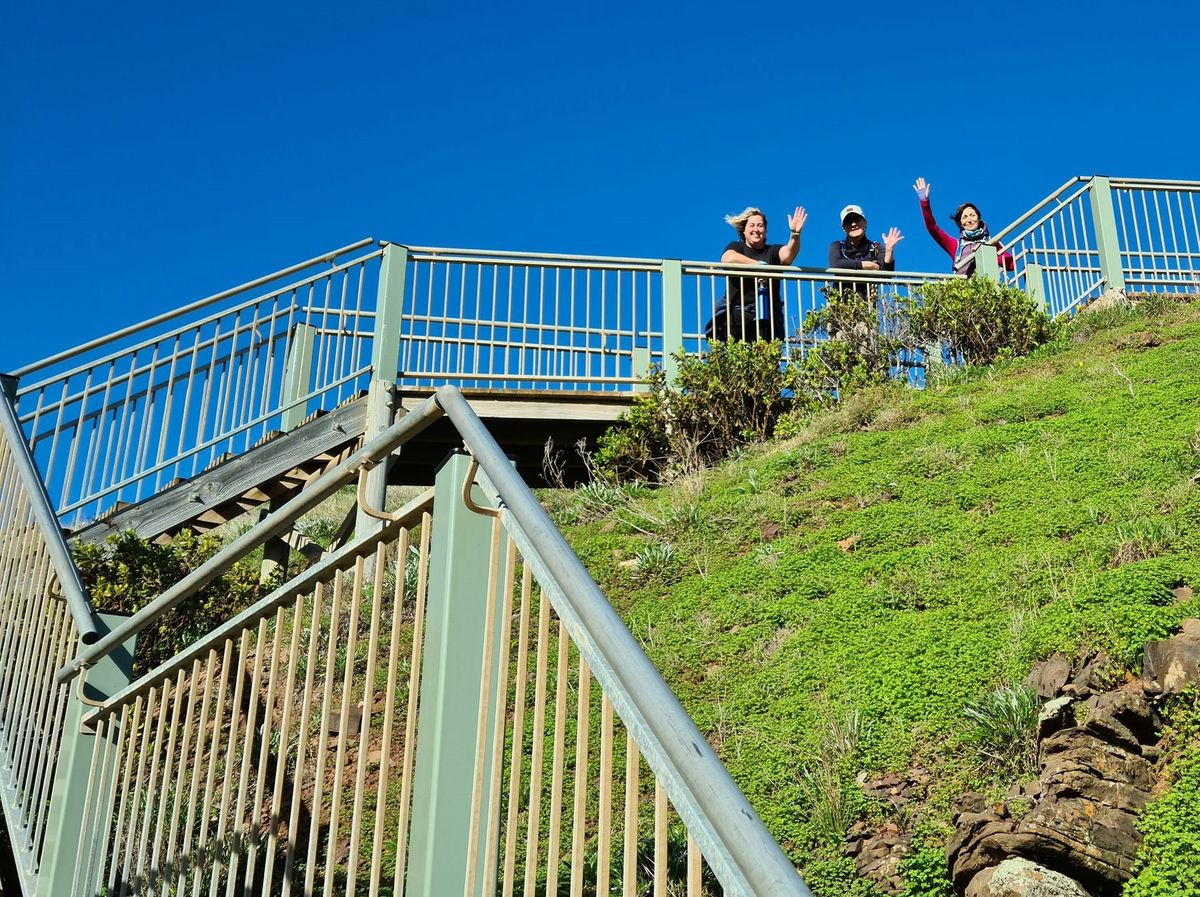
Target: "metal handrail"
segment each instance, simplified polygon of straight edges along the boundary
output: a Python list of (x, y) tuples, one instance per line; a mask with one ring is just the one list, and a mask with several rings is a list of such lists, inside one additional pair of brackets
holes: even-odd
[[(445, 386), (291, 501), (252, 528), (54, 675), (61, 684), (111, 651), (264, 542), (279, 533), (366, 468), (383, 459), (443, 416), (448, 417), (476, 462), (501, 519), (616, 712), (640, 748), (648, 765), (663, 783), (683, 823), (728, 894), (812, 895), (696, 726), (539, 503), (458, 389)], [(106, 700), (97, 713), (125, 704), (208, 651), (231, 633), (262, 618), (305, 587), (360, 556), (364, 547), (387, 537), (379, 531), (344, 547), (295, 580), (256, 603), (163, 665)], [(389, 532), (428, 508), (428, 492), (404, 508), (384, 530)]]
[(1048, 203), (1058, 200), (1059, 204), (1053, 211), (1067, 204), (1059, 199), (1069, 188), (1078, 183), (1091, 181), (1091, 176), (1075, 176), (1029, 208), (1030, 209), (991, 237), (993, 243), (1005, 239), (1028, 219), (1039, 212)]
[(670, 784), (677, 810), (718, 878), (733, 893), (812, 896), (696, 726), (609, 603), (566, 540), (460, 392), (452, 387), (441, 387), (435, 397), (499, 496), (502, 517), (518, 546), (544, 590), (553, 590), (555, 607), (621, 719), (638, 742), (650, 767)]
[(386, 457), (396, 448), (431, 425), (443, 415), (435, 397), (431, 396), (332, 470), (322, 476), (275, 511), (229, 543), (220, 551), (102, 638), (78, 654), (73, 660), (55, 672), (55, 681), (61, 684), (71, 681), (83, 669), (92, 665), (229, 569), (249, 552), (284, 532), (298, 519), (356, 477), (365, 465)]
[(81, 642), (90, 646), (98, 641), (99, 633), (91, 602), (70, 554), (44, 484), (36, 468), (13, 405), (16, 387), (16, 377), (0, 374), (0, 425), (8, 442), (22, 482), (28, 494), (32, 512), (43, 537), (61, 589)]
[(205, 307), (221, 300), (323, 262), (331, 261), (341, 255), (374, 243), (373, 238), (365, 238), (354, 243), (234, 287), (222, 291), (146, 320), (123, 328), (25, 366), (13, 372), (13, 376), (21, 377), (59, 362), (142, 330), (179, 317), (197, 309)]

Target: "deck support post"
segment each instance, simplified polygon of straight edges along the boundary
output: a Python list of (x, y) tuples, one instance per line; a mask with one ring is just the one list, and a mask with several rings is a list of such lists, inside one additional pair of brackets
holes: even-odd
[[(85, 850), (99, 838), (109, 823), (109, 819), (99, 819), (94, 807), (89, 809), (89, 780), (110, 781), (117, 759), (115, 751), (101, 749), (100, 757), (109, 764), (107, 771), (91, 768), (100, 734), (83, 728), (82, 719), (94, 706), (115, 694), (130, 683), (136, 635), (129, 640), (88, 668), (78, 681), (63, 686), (70, 689), (57, 765), (50, 798), (45, 838), (36, 888), (30, 897), (56, 897), (74, 893), (80, 847)], [(102, 637), (128, 618), (124, 615), (96, 613), (98, 629)], [(114, 719), (104, 729), (103, 739), (116, 746), (119, 733)], [(101, 795), (91, 795), (93, 801)]]
[[(379, 277), (372, 349), (372, 372), (368, 393), (366, 427), (363, 438), (366, 443), (384, 431), (394, 421), (396, 409), (396, 382), (399, 376), (399, 363), (408, 248), (397, 244), (384, 245)], [(391, 458), (359, 475), (367, 477), (366, 498), (372, 507), (380, 510), (385, 506), (388, 469)], [(360, 508), (356, 516), (355, 532), (358, 538), (382, 528), (383, 522), (364, 513)]]
[(674, 383), (678, 378), (678, 363), (673, 354), (683, 351), (683, 314), (681, 261), (676, 259), (664, 259), (662, 263), (662, 311), (663, 333), (663, 367), (668, 383)]
[[(468, 508), (462, 498), (471, 463), (471, 457), (457, 453), (448, 458), (436, 475), (423, 666), (421, 678), (407, 894), (464, 894), (474, 869), (474, 897), (484, 897), (488, 877), (481, 863), (486, 853), (487, 815), (485, 808), (498, 771), (492, 768), (491, 734), (504, 705), (497, 693), (501, 639), (508, 631), (509, 621), (488, 613), (489, 603), (501, 606), (509, 542), (501, 532), (499, 542), (493, 540), (494, 518)], [(490, 676), (482, 668), (487, 643), (492, 646)], [(472, 485), (473, 501), (486, 506), (482, 489)], [(484, 746), (481, 757), (475, 757), (478, 743)]]

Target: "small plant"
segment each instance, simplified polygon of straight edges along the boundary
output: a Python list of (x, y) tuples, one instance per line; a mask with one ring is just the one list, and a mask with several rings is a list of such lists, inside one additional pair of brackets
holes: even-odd
[(1035, 300), (1018, 288), (1001, 285), (986, 277), (959, 278), (927, 284), (920, 289), (918, 299), (910, 304), (908, 315), (915, 336), (920, 342), (941, 345), (949, 361), (975, 365), (988, 365), (1006, 358), (1027, 354), (1053, 337), (1055, 330), (1052, 320)]
[(1137, 520), (1129, 526), (1118, 525), (1116, 534), (1117, 540), (1111, 564), (1115, 567), (1128, 563), (1150, 559), (1167, 551), (1178, 535), (1177, 529), (1171, 521), (1158, 519)]
[(914, 845), (915, 849), (901, 860), (900, 871), (905, 885), (900, 897), (952, 897), (954, 892), (943, 850), (935, 846), (922, 844)]
[(799, 782), (801, 792), (806, 798), (809, 810), (809, 827), (820, 843), (835, 844), (843, 840), (850, 826), (861, 813), (865, 797), (853, 779), (852, 775), (861, 740), (868, 734), (868, 728), (857, 710), (850, 707), (837, 711), (822, 703), (820, 708), (821, 742), (815, 760), (801, 766)]
[(639, 573), (648, 576), (659, 575), (667, 572), (675, 566), (676, 553), (672, 545), (668, 542), (655, 542), (643, 546), (635, 556)]
[(972, 725), (967, 738), (976, 745), (981, 755), (1015, 778), (1025, 777), (1036, 771), (1035, 735), (1039, 707), (1035, 692), (1024, 686), (1009, 686), (994, 691), (964, 707), (963, 714)]

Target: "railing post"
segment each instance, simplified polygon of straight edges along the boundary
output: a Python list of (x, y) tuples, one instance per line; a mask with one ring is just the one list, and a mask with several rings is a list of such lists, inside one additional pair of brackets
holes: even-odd
[(681, 261), (676, 259), (663, 259), (662, 264), (662, 311), (663, 333), (663, 368), (668, 382), (675, 382), (678, 375), (678, 363), (672, 355), (683, 349), (683, 313)]
[[(498, 557), (492, 557), (492, 518), (467, 508), (462, 497), (471, 459), (459, 453), (448, 458), (436, 475), (424, 653), (420, 693), (407, 894), (464, 894), (469, 868), (476, 869), (474, 894), (481, 896), (487, 878), (481, 864), (486, 847), (486, 811), (473, 805), (471, 784), (475, 784), (476, 745), (483, 737), (484, 748), (480, 807), (485, 807), (493, 785), (490, 738), (495, 714), (503, 711), (495, 692), (498, 645), (508, 621), (495, 620), (492, 633), (487, 631), (488, 603), (500, 601), (507, 540), (502, 541)], [(493, 648), (492, 688), (485, 690), (481, 673), (485, 645), (490, 638)], [(490, 569), (495, 571), (497, 588), (489, 593)], [(472, 857), (472, 823), (478, 833)], [(472, 487), (476, 500), (482, 502), (482, 490)], [(486, 700), (488, 709), (481, 717), (480, 706)]]
[(297, 404), (299, 399), (307, 394), (311, 390), (313, 355), (316, 333), (316, 329), (309, 325), (301, 323), (295, 326), (287, 353), (285, 364), (283, 392), (281, 403), (284, 409), (281, 419), (281, 431), (289, 432), (301, 424), (307, 415), (307, 403)]
[(1038, 302), (1043, 310), (1049, 313), (1049, 307), (1048, 298), (1045, 292), (1043, 272), (1042, 266), (1037, 263), (1028, 263), (1025, 267), (1025, 293)]
[(1108, 177), (1094, 176), (1089, 186), (1089, 196), (1097, 244), (1101, 274), (1107, 289), (1124, 291), (1125, 285), (1120, 248), (1117, 232), (1110, 181)]
[[(395, 410), (395, 392), (399, 371), (399, 359), (408, 251), (407, 247), (388, 243), (384, 248), (380, 268), (372, 345), (372, 373), (368, 391), (365, 442), (382, 433), (393, 421)], [(366, 496), (372, 507), (379, 509), (385, 507), (388, 460), (361, 475), (367, 476)], [(382, 528), (383, 522), (366, 514), (360, 509), (356, 518), (355, 533), (360, 537)]]
[[(79, 846), (92, 844), (101, 834), (93, 829), (108, 823), (93, 812), (85, 819), (91, 782), (111, 780), (113, 766), (116, 762), (115, 750), (100, 758), (108, 763), (108, 769), (92, 768), (92, 762), (100, 735), (82, 728), (82, 718), (95, 704), (105, 700), (130, 683), (136, 636), (132, 636), (121, 647), (99, 660), (76, 682), (63, 686), (70, 689), (57, 765), (49, 803), (45, 837), (36, 888), (35, 897), (58, 897), (73, 893)], [(105, 636), (112, 627), (125, 620), (126, 616), (100, 613), (96, 615), (99, 632)], [(103, 739), (115, 745), (119, 733), (110, 725), (104, 733)]]
[(974, 255), (976, 275), (988, 278), (998, 283), (1001, 281), (997, 249), (994, 245), (982, 244), (977, 247)]

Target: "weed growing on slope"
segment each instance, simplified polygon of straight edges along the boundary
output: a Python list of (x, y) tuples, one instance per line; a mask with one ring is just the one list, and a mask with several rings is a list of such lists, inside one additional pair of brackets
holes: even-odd
[(993, 768), (1001, 771), (1010, 779), (1019, 779), (1032, 775), (1036, 770), (1036, 753), (1034, 737), (1037, 723), (1039, 706), (1034, 692), (1025, 686), (1007, 686), (991, 692), (965, 706), (962, 714), (969, 722), (968, 741), (976, 746), (985, 762)]

